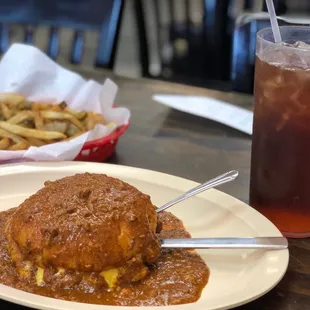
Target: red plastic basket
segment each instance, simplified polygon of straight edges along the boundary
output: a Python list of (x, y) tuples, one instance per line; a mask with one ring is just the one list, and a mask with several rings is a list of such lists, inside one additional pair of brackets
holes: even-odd
[(98, 139), (91, 141), (86, 142), (80, 152), (75, 159), (77, 161), (92, 161), (101, 162), (107, 160), (114, 153), (118, 140), (125, 132), (129, 128), (129, 123), (128, 123), (118, 128), (114, 131), (108, 136)]

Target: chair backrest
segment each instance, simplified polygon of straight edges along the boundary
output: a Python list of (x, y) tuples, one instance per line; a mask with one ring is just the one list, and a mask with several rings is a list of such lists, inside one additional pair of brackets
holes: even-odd
[[(236, 91), (247, 93), (253, 93), (255, 61), (256, 37), (257, 32), (261, 29), (271, 27), (270, 23), (268, 13), (263, 13), (259, 14), (250, 14), (241, 16), (237, 22), (236, 25), (233, 37), (232, 62), (231, 78), (232, 82), (232, 89)], [(310, 18), (308, 21), (303, 19), (289, 19), (282, 17), (278, 19), (279, 25), (310, 25)]]
[[(255, 47), (252, 42), (255, 35), (254, 30), (260, 30), (254, 26), (248, 26), (249, 30), (236, 34), (234, 30), (236, 19), (245, 12), (256, 13), (266, 9), (265, 0), (139, 0), (134, 0), (136, 17), (138, 29), (140, 60), (143, 76), (153, 77), (202, 86), (224, 89), (225, 90), (231, 88), (231, 76), (236, 86), (235, 77), (240, 70), (244, 73), (243, 77), (249, 75), (254, 69), (250, 66), (246, 66), (247, 61), (244, 54)], [(284, 13), (286, 8), (284, 0), (274, 0), (275, 7), (278, 14)], [(238, 89), (248, 91), (251, 87), (251, 78), (244, 81), (244, 85)], [(260, 22), (257, 27), (264, 26)], [(237, 58), (241, 56), (241, 61)]]
[(99, 67), (109, 68), (113, 68), (117, 43), (122, 16), (124, 0), (24, 0), (1, 0), (0, 11), (0, 52), (3, 53), (8, 49), (10, 42), (10, 30), (13, 24), (22, 24), (24, 27), (24, 42), (30, 44), (35, 44), (34, 37), (36, 27), (40, 25), (48, 26), (50, 28), (46, 53), (55, 60), (59, 52), (60, 38), (60, 28), (70, 28), (74, 30), (70, 59), (72, 63), (80, 63), (82, 57), (84, 44), (84, 31), (94, 31), (98, 32), (98, 41), (96, 58), (94, 64)]
[[(230, 8), (229, 13), (231, 22), (230, 33), (232, 42), (231, 55), (231, 73), (232, 89), (240, 92), (253, 93), (254, 75), (255, 51), (256, 43), (256, 33), (260, 30), (264, 28), (270, 27), (270, 24), (265, 0), (230, 0)], [(277, 16), (286, 12), (286, 4), (285, 0), (273, 0)]]
[(228, 57), (230, 56), (229, 49), (229, 42), (226, 38), (226, 26), (227, 18), (222, 18), (227, 16), (228, 5), (228, 1), (206, 0), (134, 0), (134, 5), (138, 29), (140, 60), (143, 76), (148, 76), (195, 84), (198, 79), (222, 79), (229, 78), (229, 74), (230, 64), (228, 58), (223, 56), (226, 52)]
[[(229, 14), (234, 20), (238, 18), (240, 16), (245, 13), (258, 13), (263, 11), (267, 11), (266, 2), (265, 0), (229, 0)], [(273, 0), (273, 1), (277, 15), (285, 13), (286, 9), (286, 1), (284, 0)]]

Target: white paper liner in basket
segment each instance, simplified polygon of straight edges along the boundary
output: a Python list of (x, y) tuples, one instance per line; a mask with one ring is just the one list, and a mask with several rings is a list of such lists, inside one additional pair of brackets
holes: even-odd
[[(114, 122), (116, 127), (128, 123), (130, 116), (130, 111), (125, 108), (112, 108), (118, 88), (116, 84), (108, 79), (102, 85), (97, 82), (92, 80), (86, 81), (79, 75), (60, 66), (35, 47), (21, 44), (13, 44), (3, 57), (0, 63), (0, 92), (8, 92), (21, 94), (31, 101), (54, 103), (65, 101), (71, 108), (82, 111), (89, 111), (101, 113), (107, 122)], [(69, 141), (55, 143), (38, 147), (31, 147), (27, 150), (23, 151), (0, 151), (0, 162), (10, 162), (30, 160), (38, 161), (49, 160), (53, 161), (60, 160), (73, 160), (79, 153), (85, 142), (109, 135), (116, 128), (109, 128), (103, 125), (96, 125), (95, 129)]]

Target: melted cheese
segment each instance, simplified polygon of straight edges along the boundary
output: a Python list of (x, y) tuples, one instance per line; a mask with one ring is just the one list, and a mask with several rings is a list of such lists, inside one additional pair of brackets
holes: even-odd
[(32, 264), (30, 262), (26, 261), (22, 267), (19, 267), (17, 268), (19, 276), (24, 279), (26, 279), (30, 277), (31, 270)]
[(36, 284), (39, 286), (43, 286), (45, 284), (44, 281), (44, 269), (40, 267), (38, 267), (36, 273), (35, 277), (36, 279)]
[(104, 271), (103, 271), (99, 274), (104, 278), (107, 284), (110, 289), (114, 288), (117, 282), (119, 274), (119, 269), (115, 268), (112, 269), (111, 269)]

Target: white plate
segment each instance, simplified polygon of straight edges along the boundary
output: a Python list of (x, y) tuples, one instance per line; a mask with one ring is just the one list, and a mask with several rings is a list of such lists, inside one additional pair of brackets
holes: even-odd
[[(288, 250), (273, 251), (251, 250), (203, 250), (198, 251), (210, 268), (211, 273), (209, 282), (203, 291), (201, 298), (195, 303), (176, 306), (169, 306), (169, 310), (177, 309), (182, 310), (228, 309), (249, 302), (261, 296), (274, 287), (282, 278), (287, 268), (289, 257)], [(131, 184), (151, 196), (154, 204), (158, 206), (197, 185), (197, 183), (173, 176), (151, 171), (128, 167), (105, 164), (67, 162), (60, 163), (35, 163), (1, 166), (0, 173), (0, 211), (17, 206), (27, 197), (42, 187), (45, 180), (54, 180), (66, 176), (84, 172), (105, 173), (111, 176), (119, 178)], [(194, 237), (239, 236), (282, 236), (276, 227), (263, 216), (247, 205), (228, 195), (216, 190), (210, 190), (173, 207), (169, 210), (183, 220), (185, 226)], [(39, 309), (80, 310), (86, 309), (91, 310), (114, 310), (123, 307), (92, 305), (63, 301), (39, 296), (0, 285), (0, 298), (20, 304)], [(150, 309), (150, 307), (125, 307), (132, 310)], [(156, 307), (156, 310), (168, 309), (165, 307)]]

